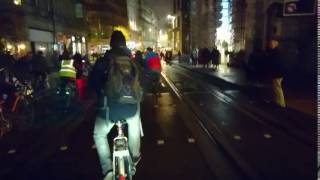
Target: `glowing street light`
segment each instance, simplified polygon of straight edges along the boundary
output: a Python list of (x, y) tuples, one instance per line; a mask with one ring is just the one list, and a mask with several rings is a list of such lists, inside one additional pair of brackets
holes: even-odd
[(175, 19), (175, 16), (168, 14), (167, 17), (167, 19)]

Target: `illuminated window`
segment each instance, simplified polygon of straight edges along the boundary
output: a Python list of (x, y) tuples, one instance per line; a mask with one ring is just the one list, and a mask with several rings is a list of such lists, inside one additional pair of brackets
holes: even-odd
[(21, 5), (22, 4), (22, 0), (13, 0), (13, 3), (16, 5)]

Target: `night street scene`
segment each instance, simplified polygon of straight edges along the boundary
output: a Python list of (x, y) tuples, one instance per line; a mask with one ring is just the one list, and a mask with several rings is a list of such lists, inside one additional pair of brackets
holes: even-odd
[(320, 146), (317, 133), (317, 82), (317, 20), (317, 0), (0, 0), (0, 180), (313, 180), (320, 179)]

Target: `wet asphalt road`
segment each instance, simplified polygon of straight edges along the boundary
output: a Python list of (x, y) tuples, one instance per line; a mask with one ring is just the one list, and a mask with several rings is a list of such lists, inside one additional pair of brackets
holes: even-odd
[[(161, 95), (157, 99), (147, 91), (141, 107), (142, 122), (145, 135), (142, 139), (142, 159), (139, 165), (135, 179), (185, 179), (189, 180), (238, 179), (314, 179), (316, 170), (315, 143), (312, 139), (313, 127), (310, 123), (299, 127), (300, 121), (296, 120), (294, 125), (290, 123), (277, 123), (273, 121), (283, 118), (283, 114), (274, 109), (260, 106), (256, 102), (246, 103), (239, 90), (229, 87), (223, 89), (214, 86), (210, 83), (197, 79), (198, 75), (184, 71), (174, 66), (164, 67), (164, 74), (176, 91), (171, 91), (169, 85), (164, 82)], [(0, 140), (0, 179), (102, 179), (96, 151), (92, 137), (92, 133), (95, 114), (93, 108), (94, 102), (90, 99), (74, 103), (71, 111), (67, 113), (62, 113), (59, 107), (59, 102), (55, 96), (50, 96), (37, 104), (37, 116), (32, 129), (25, 129), (19, 126), (20, 122), (15, 122), (17, 128)], [(199, 124), (197, 120), (202, 124), (202, 130), (196, 130), (195, 124), (189, 126), (189, 122)], [(207, 141), (201, 133), (212, 137), (213, 141)], [(234, 178), (223, 178), (232, 173)], [(177, 98), (177, 93), (181, 98)]]
[(315, 179), (316, 177), (316, 119), (306, 115), (288, 111), (274, 107), (268, 104), (262, 104), (253, 97), (245, 97), (240, 88), (225, 85), (219, 86), (209, 78), (203, 78), (198, 74), (183, 70), (177, 66), (177, 64), (165, 69), (165, 74), (175, 87), (177, 92), (182, 95), (182, 98), (201, 119), (206, 128), (215, 138), (244, 172), (254, 179)]
[[(90, 100), (74, 103), (71, 111), (67, 113), (63, 113), (59, 107), (59, 101), (54, 97), (46, 97), (49, 99), (38, 103), (37, 108), (37, 116), (33, 128), (29, 129), (20, 128), (8, 134), (0, 140), (0, 179), (86, 179), (102, 179), (95, 147), (92, 137), (94, 118), (93, 102)], [(211, 179), (214, 177), (198, 147), (196, 141), (184, 124), (177, 110), (175, 100), (168, 90), (168, 87), (163, 87), (161, 95), (156, 101), (152, 94), (146, 93), (141, 109), (142, 121), (145, 136), (142, 139), (142, 159), (139, 165), (135, 179), (201, 179)], [(115, 132), (113, 128), (111, 137)]]

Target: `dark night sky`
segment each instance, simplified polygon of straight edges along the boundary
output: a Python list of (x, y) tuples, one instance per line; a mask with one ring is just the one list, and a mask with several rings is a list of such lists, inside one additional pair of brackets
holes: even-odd
[(160, 22), (161, 27), (164, 23), (165, 23), (167, 15), (170, 14), (172, 14), (172, 8), (173, 0), (146, 0), (146, 1), (150, 7), (154, 10)]

